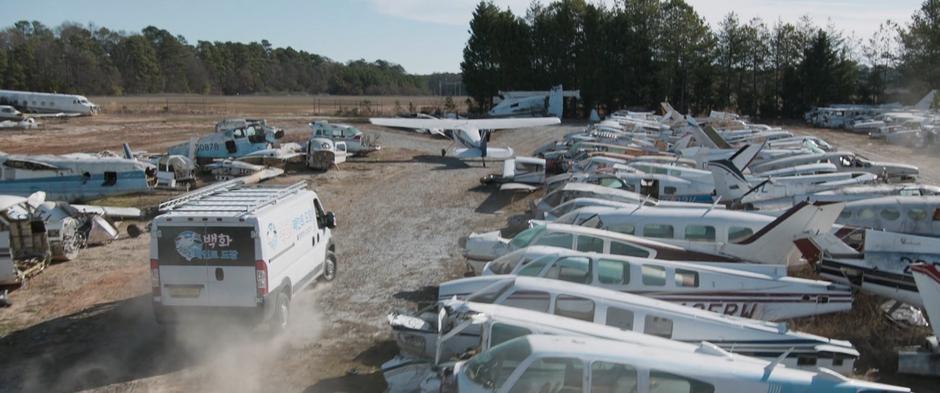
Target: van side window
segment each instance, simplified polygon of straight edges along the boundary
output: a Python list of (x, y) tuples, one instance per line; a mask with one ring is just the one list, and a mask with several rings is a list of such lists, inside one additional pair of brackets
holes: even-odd
[(665, 286), (666, 282), (666, 271), (664, 267), (658, 266), (646, 265), (641, 266), (642, 277), (642, 281), (644, 285), (653, 286)]
[(567, 233), (547, 233), (537, 239), (535, 243), (536, 245), (551, 246), (563, 248), (570, 249), (572, 248), (572, 244), (573, 236)]
[(114, 186), (117, 182), (117, 173), (115, 172), (107, 171), (109, 172), (104, 172), (104, 181), (101, 186)]
[(699, 276), (698, 272), (684, 269), (678, 269), (678, 267), (675, 271), (675, 282), (677, 287), (691, 287), (695, 288), (699, 287)]
[(610, 249), (609, 253), (613, 255), (618, 255), (640, 257), (644, 258), (649, 257), (650, 253), (646, 250), (626, 244), (627, 243), (616, 242), (612, 241), (610, 244)]
[(544, 277), (550, 279), (554, 279), (582, 284), (586, 284), (590, 283), (592, 277), (590, 267), (590, 259), (583, 257), (565, 257), (559, 259), (549, 268)]
[(630, 279), (630, 263), (623, 261), (600, 259), (597, 262), (598, 277), (600, 284), (619, 285), (628, 284)]
[(314, 205), (316, 217), (317, 225), (318, 228), (325, 228), (325, 213), (319, 200), (314, 198)]
[(729, 229), (728, 236), (728, 242), (737, 244), (742, 241), (753, 235), (753, 229), (746, 227), (739, 227), (733, 226)]
[(490, 346), (494, 346), (510, 340), (519, 337), (531, 334), (531, 331), (526, 328), (499, 323), (494, 323), (491, 329), (491, 333)]
[(657, 238), (674, 238), (674, 229), (672, 225), (664, 224), (648, 224), (644, 226), (643, 235), (644, 237)]
[(650, 370), (649, 388), (650, 392), (688, 393), (714, 393), (715, 389), (713, 385), (701, 381), (674, 374), (656, 370)]
[(507, 306), (521, 308), (535, 311), (548, 312), (550, 303), (549, 293), (537, 291), (518, 291), (513, 293), (502, 303)]
[(644, 333), (665, 338), (672, 338), (673, 322), (669, 319), (651, 315), (647, 315), (645, 319), (645, 324)]
[(614, 393), (637, 392), (637, 372), (635, 368), (627, 365), (597, 361), (592, 364), (591, 369), (591, 393)]
[(556, 315), (592, 322), (594, 319), (595, 304), (592, 300), (573, 296), (560, 295), (556, 298), (555, 305), (555, 315)]
[(691, 241), (695, 241), (714, 242), (716, 239), (716, 232), (714, 226), (693, 225), (689, 225), (685, 227), (685, 239)]
[(586, 252), (590, 252), (603, 253), (604, 242), (603, 239), (598, 238), (591, 236), (578, 236), (577, 249), (579, 251)]
[(572, 358), (541, 358), (531, 363), (515, 383), (509, 393), (521, 393), (538, 392), (544, 387), (558, 386), (556, 392), (583, 392), (583, 364), (580, 359)]
[(623, 330), (632, 331), (633, 329), (634, 313), (629, 310), (625, 310), (611, 307), (607, 309), (606, 316), (606, 320), (605, 325), (619, 328)]

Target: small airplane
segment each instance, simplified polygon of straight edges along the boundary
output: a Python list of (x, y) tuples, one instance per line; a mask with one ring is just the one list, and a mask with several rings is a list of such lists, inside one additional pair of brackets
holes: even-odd
[[(370, 118), (370, 122), (375, 125), (390, 127), (422, 129), (442, 129), (453, 130), (452, 135), (453, 143), (459, 143), (464, 147), (454, 149), (454, 155), (460, 159), (481, 158), (484, 165), (487, 157), (499, 160), (504, 160), (514, 156), (514, 151), (510, 148), (496, 148), (487, 146), (493, 130), (502, 129), (511, 129), (555, 125), (560, 124), (560, 119), (555, 117), (537, 118), (478, 119), (419, 119), (397, 118)], [(448, 149), (441, 149), (442, 157), (446, 155)]]
[(919, 292), (922, 298), (923, 307), (929, 319), (934, 335), (927, 337), (923, 346), (916, 351), (906, 350), (899, 350), (898, 372), (905, 374), (915, 374), (940, 377), (940, 267), (930, 264), (918, 263), (911, 266), (912, 273)]
[(918, 291), (912, 272), (912, 264), (923, 263), (940, 266), (940, 238), (903, 234), (865, 229), (862, 251), (851, 246), (835, 234), (823, 231), (812, 237), (795, 239), (794, 242), (803, 255), (823, 278), (855, 287), (863, 291), (916, 306), (923, 306), (922, 296)]
[(561, 84), (552, 87), (550, 91), (534, 91), (500, 92), (500, 101), (492, 108), (488, 111), (488, 116), (492, 118), (503, 117), (513, 117), (542, 115), (563, 118), (563, 111), (564, 97), (580, 97), (580, 90), (564, 92)]
[(823, 281), (789, 277), (786, 266), (748, 263), (696, 263), (603, 254), (544, 246), (534, 246), (514, 251), (484, 266), (482, 276), (506, 274), (548, 278), (641, 295), (668, 302), (738, 317), (770, 321), (777, 321), (836, 312), (844, 312), (852, 309), (852, 292), (850, 287)]
[(709, 342), (701, 342), (694, 351), (679, 351), (588, 337), (527, 335), (516, 338), (473, 357), (439, 369), (438, 380), (421, 382), (421, 392), (458, 391), (462, 393), (505, 392), (565, 392), (588, 391), (583, 381), (591, 381), (591, 392), (765, 392), (868, 393), (911, 392), (908, 388), (848, 378), (826, 368), (811, 371), (784, 367), (779, 358), (769, 362), (737, 356)]
[(215, 132), (169, 148), (168, 154), (194, 158), (197, 163), (202, 164), (210, 163), (216, 159), (237, 158), (261, 151), (272, 151), (279, 139), (283, 137), (284, 131), (275, 127), (268, 126), (265, 120), (255, 119), (224, 119), (217, 124)]
[(858, 353), (850, 342), (790, 330), (785, 323), (776, 323), (737, 317), (681, 305), (648, 297), (575, 283), (542, 278), (498, 275), (457, 279), (441, 283), (437, 300), (445, 305), (453, 300), (496, 304), (564, 316), (689, 343), (709, 341), (726, 350), (745, 356), (759, 356), (773, 359), (781, 356), (789, 362), (801, 358), (814, 361), (815, 366), (837, 368), (841, 372), (850, 373)]
[(44, 191), (49, 199), (60, 201), (86, 200), (119, 195), (148, 192), (152, 190), (157, 180), (157, 168), (153, 164), (111, 154), (103, 155), (76, 153), (64, 155), (13, 155), (0, 152), (0, 194), (27, 197), (37, 191)]

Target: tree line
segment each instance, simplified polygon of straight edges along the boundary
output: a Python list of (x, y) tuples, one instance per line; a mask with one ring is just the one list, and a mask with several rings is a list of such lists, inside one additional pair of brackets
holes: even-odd
[(319, 55), (291, 48), (276, 48), (266, 40), (248, 43), (199, 41), (192, 45), (183, 37), (152, 26), (131, 34), (113, 31), (106, 28), (65, 23), (53, 29), (35, 21), (20, 21), (0, 32), (0, 87), (7, 89), (99, 95), (166, 93), (222, 94), (289, 93), (355, 95), (424, 95), (439, 91), (440, 79), (448, 76), (437, 74), (422, 76), (408, 74), (400, 65), (381, 60), (371, 61), (359, 60), (341, 63)]
[(464, 49), (461, 68), (467, 93), (482, 107), (488, 107), (498, 90), (544, 90), (561, 83), (567, 89), (580, 88), (583, 108), (650, 108), (662, 101), (670, 101), (678, 110), (702, 113), (708, 110), (730, 110), (766, 118), (799, 117), (811, 107), (840, 103), (879, 104), (899, 99), (909, 101), (940, 85), (940, 0), (926, 0), (905, 26), (887, 20), (869, 39), (856, 39), (832, 27), (819, 27), (807, 16), (794, 23), (779, 21), (769, 24), (759, 18), (744, 21), (732, 11), (714, 29), (684, 0), (619, 0), (609, 7), (580, 0), (558, 0), (546, 5), (534, 0), (523, 17), (485, 0), (478, 3), (470, 23), (470, 37)]

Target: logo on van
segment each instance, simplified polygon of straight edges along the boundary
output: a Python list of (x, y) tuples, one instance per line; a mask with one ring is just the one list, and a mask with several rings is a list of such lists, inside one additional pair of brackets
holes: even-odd
[(191, 231), (185, 231), (178, 234), (175, 239), (175, 246), (176, 250), (182, 257), (188, 261), (201, 257), (203, 253), (203, 240), (201, 235)]
[(268, 245), (273, 249), (277, 249), (278, 239), (278, 233), (276, 225), (273, 223), (269, 223), (267, 229), (266, 233), (266, 237), (268, 240)]

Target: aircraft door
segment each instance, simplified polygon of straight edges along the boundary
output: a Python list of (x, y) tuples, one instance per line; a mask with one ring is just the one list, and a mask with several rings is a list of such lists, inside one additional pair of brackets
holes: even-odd
[(660, 183), (658, 179), (641, 179), (640, 184), (640, 194), (652, 197), (658, 199), (660, 195), (659, 189), (660, 189), (659, 185)]

